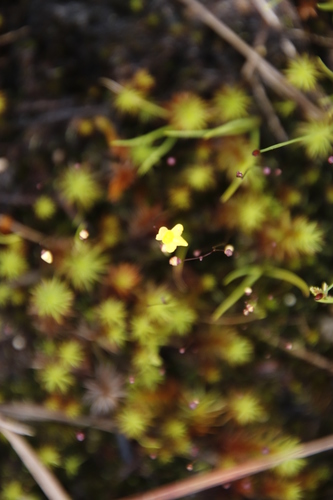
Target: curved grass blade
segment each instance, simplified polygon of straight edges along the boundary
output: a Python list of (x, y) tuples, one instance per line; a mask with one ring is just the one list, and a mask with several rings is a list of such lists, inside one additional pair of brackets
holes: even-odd
[(233, 120), (213, 129), (197, 130), (169, 130), (165, 132), (165, 135), (172, 137), (182, 138), (187, 139), (194, 138), (198, 138), (209, 139), (213, 137), (222, 136), (233, 135), (237, 135), (252, 131), (254, 127), (258, 127), (260, 123), (260, 119), (256, 118), (244, 118)]
[(215, 321), (217, 320), (244, 295), (245, 288), (250, 287), (259, 279), (262, 273), (258, 271), (258, 273), (247, 276), (240, 284), (217, 308), (212, 315), (212, 320)]
[(309, 297), (309, 287), (304, 280), (294, 273), (288, 270), (277, 268), (269, 268), (264, 271), (265, 276), (272, 277), (270, 278), (279, 279), (288, 282), (293, 285), (299, 288), (302, 292), (304, 296)]
[(224, 278), (223, 282), (224, 286), (229, 284), (236, 279), (240, 277), (242, 277), (246, 275), (253, 275), (262, 274), (262, 271), (260, 267), (256, 266), (248, 266), (244, 267), (240, 268), (242, 269), (237, 269), (231, 272)]
[(171, 128), (168, 126), (164, 126), (152, 131), (148, 133), (131, 139), (127, 139), (123, 140), (120, 139), (112, 141), (111, 145), (118, 146), (126, 146), (131, 147), (145, 145), (150, 144), (154, 141), (164, 136), (166, 131)]
[(237, 135), (252, 131), (254, 127), (259, 127), (260, 121), (257, 117), (253, 117), (249, 118), (244, 118), (233, 120), (213, 129), (206, 131), (205, 136), (204, 134), (204, 139), (209, 139), (213, 137), (220, 136), (233, 135)]
[(170, 137), (166, 139), (163, 143), (152, 152), (139, 167), (138, 172), (139, 175), (143, 175), (149, 171), (168, 151), (170, 151), (176, 142), (176, 139)]
[(171, 137), (187, 139), (196, 138), (203, 138), (204, 136), (207, 132), (207, 130), (167, 130), (164, 135)]

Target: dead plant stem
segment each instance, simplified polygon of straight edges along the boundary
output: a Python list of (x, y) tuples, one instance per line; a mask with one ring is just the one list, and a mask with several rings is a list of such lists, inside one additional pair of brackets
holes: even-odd
[(304, 94), (289, 83), (283, 75), (245, 42), (231, 29), (213, 14), (197, 0), (177, 0), (187, 6), (194, 15), (213, 30), (222, 38), (232, 46), (248, 60), (251, 61), (259, 73), (262, 79), (271, 89), (284, 98), (290, 99), (296, 102), (303, 111), (309, 118), (320, 119), (324, 118), (324, 112), (308, 99)]

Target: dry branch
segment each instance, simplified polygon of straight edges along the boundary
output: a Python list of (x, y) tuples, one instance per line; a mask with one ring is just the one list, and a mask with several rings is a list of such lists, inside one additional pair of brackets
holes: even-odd
[(289, 83), (281, 73), (254, 50), (245, 42), (231, 29), (221, 21), (199, 2), (196, 0), (177, 0), (186, 5), (194, 15), (208, 26), (233, 47), (248, 60), (252, 63), (260, 75), (265, 84), (282, 97), (295, 101), (307, 116), (314, 119), (322, 119), (324, 116), (324, 112), (308, 99), (304, 94)]
[(290, 459), (303, 458), (329, 450), (333, 448), (333, 434), (324, 438), (315, 440), (299, 446), (292, 451), (287, 453), (277, 453), (267, 457), (249, 461), (226, 470), (218, 470), (191, 478), (176, 482), (148, 492), (124, 498), (121, 500), (171, 500), (185, 497), (191, 494), (238, 480), (253, 474), (268, 470)]

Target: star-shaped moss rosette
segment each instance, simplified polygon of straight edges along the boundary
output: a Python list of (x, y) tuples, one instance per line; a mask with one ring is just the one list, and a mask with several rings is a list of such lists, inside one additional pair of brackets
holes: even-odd
[(168, 229), (168, 228), (164, 226), (160, 228), (156, 238), (157, 241), (162, 241), (162, 245), (161, 249), (163, 253), (164, 252), (171, 253), (175, 251), (178, 246), (188, 246), (188, 242), (181, 236), (184, 229), (182, 224), (176, 224), (172, 229)]
[(328, 296), (328, 292), (333, 288), (333, 284), (332, 283), (329, 287), (326, 283), (322, 283), (322, 287), (321, 288), (312, 286), (311, 288), (310, 286), (310, 292), (314, 295), (314, 299), (318, 302), (325, 303), (333, 303), (333, 298), (332, 296)]

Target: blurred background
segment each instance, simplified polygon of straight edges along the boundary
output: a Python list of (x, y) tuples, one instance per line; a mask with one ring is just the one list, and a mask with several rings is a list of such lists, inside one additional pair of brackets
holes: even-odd
[[(332, 278), (333, 155), (332, 94), (333, 65), (332, 2), (275, 0), (207, 0), (198, 5), (190, 0), (2, 1), (0, 7), (0, 302), (0, 466), (1, 500), (52, 498), (40, 489), (43, 463), (72, 499), (118, 499), (214, 470), (285, 452), (287, 461), (278, 467), (189, 496), (194, 499), (312, 500), (333, 498), (330, 452), (299, 460), (289, 458), (298, 445), (332, 434), (333, 312), (329, 290)], [(156, 236), (161, 226), (172, 230), (177, 223), (183, 226), (182, 237), (189, 243), (168, 254)], [(35, 479), (16, 452), (12, 435), (21, 430), (30, 448), (28, 462), (36, 455), (39, 468)], [(208, 12), (231, 29), (236, 38), (230, 45), (224, 25), (217, 34), (209, 23)], [(7, 418), (15, 425), (6, 433)], [(293, 139), (292, 145), (276, 146)]]

